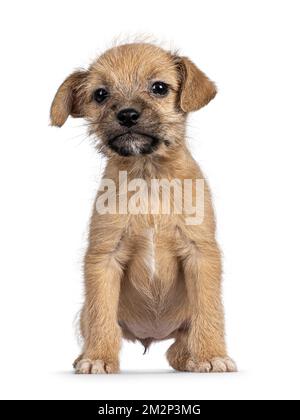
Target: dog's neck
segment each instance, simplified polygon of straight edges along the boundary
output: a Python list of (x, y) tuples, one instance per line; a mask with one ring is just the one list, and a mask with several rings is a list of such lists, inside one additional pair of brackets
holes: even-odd
[(191, 173), (194, 178), (199, 177), (199, 168), (186, 146), (182, 146), (170, 149), (166, 154), (156, 154), (123, 158), (125, 157), (114, 156), (109, 158), (105, 172), (105, 177), (112, 178), (117, 178), (119, 171), (126, 171), (129, 179), (138, 178), (149, 180), (154, 178), (161, 179), (173, 179), (177, 178), (182, 179), (187, 178), (191, 178)]

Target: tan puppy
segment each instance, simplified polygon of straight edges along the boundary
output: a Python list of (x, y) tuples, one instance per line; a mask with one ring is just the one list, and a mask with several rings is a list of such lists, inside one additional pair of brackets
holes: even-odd
[[(96, 202), (90, 225), (89, 244), (85, 258), (85, 301), (81, 316), (81, 329), (84, 342), (82, 353), (74, 364), (77, 373), (114, 373), (119, 371), (119, 353), (122, 337), (131, 340), (140, 340), (147, 348), (153, 340), (176, 339), (167, 352), (168, 361), (175, 370), (197, 372), (229, 372), (237, 370), (235, 364), (227, 355), (224, 337), (224, 321), (221, 297), (221, 263), (220, 252), (215, 239), (215, 221), (208, 187), (204, 181), (203, 221), (199, 224), (187, 224), (185, 214), (176, 214), (173, 204), (170, 214), (158, 213), (133, 214), (120, 209), (122, 205), (118, 205), (115, 212), (105, 213), (98, 211)], [(98, 139), (97, 148), (108, 157), (104, 178), (115, 182), (117, 198), (130, 199), (132, 192), (122, 196), (118, 173), (125, 170), (129, 181), (140, 178), (150, 185), (152, 179), (167, 180), (203, 179), (203, 175), (187, 148), (185, 138), (185, 125), (188, 112), (200, 109), (216, 96), (216, 86), (190, 60), (146, 43), (133, 43), (112, 48), (102, 55), (85, 71), (77, 71), (70, 75), (59, 88), (51, 107), (51, 125), (62, 126), (69, 116), (86, 118), (92, 134)], [(104, 193), (99, 190), (96, 200)]]

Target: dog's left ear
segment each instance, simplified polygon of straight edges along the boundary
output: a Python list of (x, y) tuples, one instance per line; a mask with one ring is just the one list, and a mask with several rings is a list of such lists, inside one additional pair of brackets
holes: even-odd
[(178, 68), (181, 86), (180, 89), (180, 96), (179, 100), (181, 109), (185, 112), (195, 111), (208, 104), (215, 96), (217, 92), (217, 89), (214, 83), (187, 57), (177, 57), (176, 60)]
[(87, 71), (76, 71), (69, 76), (68, 76), (58, 89), (51, 106), (50, 117), (51, 121), (51, 125), (60, 127), (64, 124), (68, 117), (70, 115), (74, 117), (84, 117), (84, 84), (86, 81)]

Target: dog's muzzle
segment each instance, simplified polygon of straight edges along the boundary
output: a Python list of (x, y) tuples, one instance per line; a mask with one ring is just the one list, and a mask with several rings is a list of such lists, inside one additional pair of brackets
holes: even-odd
[(159, 139), (156, 137), (148, 134), (140, 133), (127, 132), (110, 138), (108, 142), (108, 146), (117, 153), (122, 156), (132, 156), (150, 154), (156, 150), (159, 144)]

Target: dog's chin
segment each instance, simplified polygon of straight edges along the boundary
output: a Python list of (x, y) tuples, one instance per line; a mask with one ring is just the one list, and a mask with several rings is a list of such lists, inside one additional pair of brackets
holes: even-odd
[(128, 132), (129, 133), (120, 134), (113, 137), (109, 138), (108, 143), (109, 148), (120, 155), (125, 157), (132, 156), (145, 155), (153, 153), (158, 147), (159, 143), (159, 139), (156, 137), (148, 134)]

